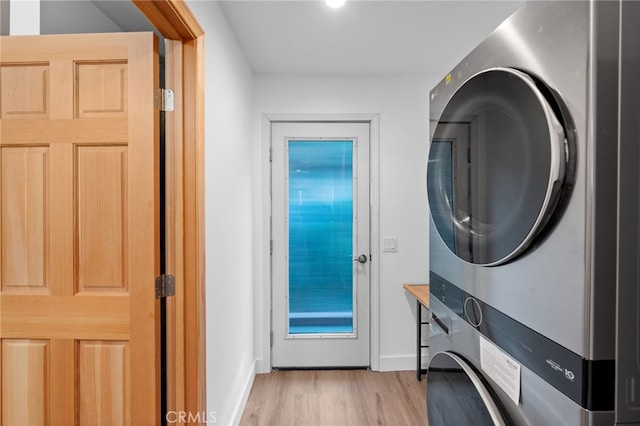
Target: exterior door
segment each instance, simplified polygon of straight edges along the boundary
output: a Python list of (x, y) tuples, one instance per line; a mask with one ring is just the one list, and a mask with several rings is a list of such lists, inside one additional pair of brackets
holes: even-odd
[(0, 39), (1, 114), (0, 123), (0, 344), (1, 419), (3, 425), (78, 424), (160, 424), (158, 303), (155, 298), (154, 279), (159, 270), (158, 215), (158, 116), (153, 99), (158, 80), (157, 41), (152, 33), (5, 37)]
[(370, 231), (369, 192), (369, 123), (272, 123), (272, 268), (273, 272), (272, 295), (272, 366), (277, 367), (369, 366), (369, 281), (370, 259), (369, 236)]

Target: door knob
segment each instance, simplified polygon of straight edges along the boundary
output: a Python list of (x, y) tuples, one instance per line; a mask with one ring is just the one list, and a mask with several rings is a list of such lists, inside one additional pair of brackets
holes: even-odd
[(363, 264), (367, 262), (368, 259), (366, 255), (365, 254), (361, 254), (361, 255), (354, 259), (354, 261), (358, 261), (358, 262)]

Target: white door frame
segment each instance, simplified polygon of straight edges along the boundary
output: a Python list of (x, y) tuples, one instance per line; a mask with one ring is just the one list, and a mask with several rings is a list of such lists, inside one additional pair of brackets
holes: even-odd
[(379, 198), (379, 114), (283, 114), (263, 114), (261, 134), (261, 200), (260, 204), (261, 220), (260, 227), (262, 231), (257, 245), (260, 252), (256, 259), (257, 274), (262, 285), (255, 293), (256, 316), (255, 323), (257, 361), (256, 373), (268, 373), (271, 369), (271, 300), (272, 296), (270, 243), (271, 239), (271, 170), (270, 159), (271, 137), (271, 123), (277, 122), (364, 122), (370, 125), (370, 195), (371, 231), (370, 240), (372, 259), (370, 267), (370, 368), (375, 371), (379, 371), (380, 323), (379, 313), (380, 299), (379, 283), (380, 267), (379, 227), (380, 223)]

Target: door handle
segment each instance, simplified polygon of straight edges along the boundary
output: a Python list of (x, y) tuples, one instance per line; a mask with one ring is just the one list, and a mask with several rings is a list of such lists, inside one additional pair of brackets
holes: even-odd
[(353, 260), (362, 264), (366, 263), (368, 259), (366, 255), (364, 254), (362, 254)]
[(449, 335), (449, 329), (447, 325), (435, 314), (432, 311), (431, 316), (432, 320), (443, 330), (446, 335)]

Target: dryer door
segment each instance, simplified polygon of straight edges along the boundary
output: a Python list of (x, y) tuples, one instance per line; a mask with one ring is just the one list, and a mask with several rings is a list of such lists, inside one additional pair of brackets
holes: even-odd
[(458, 356), (450, 352), (439, 352), (433, 357), (428, 369), (426, 382), (427, 390), (426, 394), (428, 423), (430, 426), (463, 425), (505, 425), (506, 421), (496, 402), (481, 378), (467, 362)]
[(564, 129), (554, 111), (555, 101), (545, 98), (546, 88), (523, 72), (508, 68), (492, 68), (477, 74), (460, 86), (446, 106), (435, 129), (430, 148), (427, 172), (427, 191), (433, 221), (443, 241), (454, 254), (466, 262), (481, 265), (497, 265), (511, 260), (526, 249), (547, 223), (558, 203), (565, 178), (566, 165), (569, 153)]

